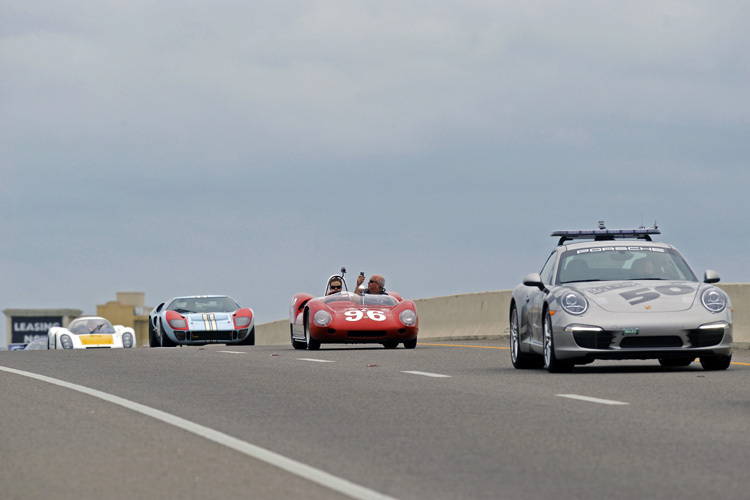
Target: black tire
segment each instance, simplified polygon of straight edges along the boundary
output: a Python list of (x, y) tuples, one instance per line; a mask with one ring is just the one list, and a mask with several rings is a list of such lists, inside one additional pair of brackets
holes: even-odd
[(161, 347), (175, 347), (176, 345), (168, 336), (164, 330), (162, 325), (162, 321), (160, 317), (159, 322), (159, 334), (161, 341)]
[(686, 367), (690, 365), (695, 359), (694, 357), (686, 357), (688, 358), (681, 357), (676, 358), (660, 358), (659, 361), (660, 365), (664, 367)]
[(562, 361), (558, 360), (555, 353), (553, 329), (551, 323), (551, 317), (548, 310), (544, 310), (544, 340), (544, 368), (550, 373), (568, 373), (573, 370), (574, 364), (569, 361)]
[(305, 313), (304, 328), (306, 340), (306, 346), (308, 350), (319, 350), (321, 342), (311, 338), (309, 327), (309, 318), (307, 313)]
[(515, 369), (527, 369), (539, 366), (538, 360), (536, 356), (526, 353), (521, 352), (520, 347), (520, 338), (518, 314), (515, 304), (511, 309), (510, 318), (510, 342), (511, 360)]
[(412, 349), (416, 348), (417, 342), (417, 338), (414, 338), (414, 339), (403, 342), (405, 348), (408, 349)]
[(290, 335), (291, 343), (294, 349), (302, 350), (306, 349), (306, 342), (298, 341), (294, 339), (293, 332), (293, 325), (290, 324)]
[(241, 345), (248, 345), (250, 346), (255, 345), (255, 331), (254, 327), (253, 327), (246, 337), (241, 341), (236, 344)]
[(727, 356), (720, 355), (712, 356), (704, 356), (700, 358), (700, 362), (704, 370), (711, 371), (716, 371), (725, 370), (729, 367), (731, 363), (732, 356), (731, 354)]
[(151, 319), (149, 319), (148, 331), (149, 335), (149, 347), (153, 348), (156, 347), (160, 347), (161, 345), (159, 338), (157, 336), (151, 321)]
[(382, 343), (385, 349), (393, 349), (397, 348), (398, 344), (398, 342), (396, 341), (387, 341)]

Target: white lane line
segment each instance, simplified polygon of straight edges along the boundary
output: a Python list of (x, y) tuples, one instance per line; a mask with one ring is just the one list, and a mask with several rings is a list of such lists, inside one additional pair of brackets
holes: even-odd
[(86, 394), (140, 413), (199, 436), (274, 466), (325, 487), (356, 499), (369, 500), (395, 500), (394, 498), (369, 489), (323, 471), (215, 430), (162, 411), (103, 392), (49, 377), (33, 373), (0, 366), (0, 370), (42, 381)]
[(238, 354), (245, 354), (245, 352), (241, 351), (225, 351), (221, 350), (223, 351), (216, 351), (221, 353)]
[(297, 358), (298, 360), (305, 361), (317, 362), (324, 363), (332, 363), (335, 361), (322, 359), (306, 358)]
[(571, 394), (557, 394), (557, 396), (567, 398), (596, 403), (600, 404), (611, 405), (629, 405), (629, 403), (625, 402), (610, 400), (596, 398), (579, 395)]
[(402, 373), (406, 373), (411, 374), (424, 376), (438, 378), (449, 378), (452, 376), (441, 374), (433, 373), (417, 371), (402, 371)]

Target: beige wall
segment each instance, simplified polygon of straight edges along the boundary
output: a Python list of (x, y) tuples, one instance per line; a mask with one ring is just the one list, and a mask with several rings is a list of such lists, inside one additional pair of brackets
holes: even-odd
[[(457, 340), (503, 338), (508, 336), (508, 314), (512, 290), (455, 295), (415, 300), (418, 310), (420, 327), (419, 336), (420, 341), (439, 340)], [(750, 284), (723, 284), (719, 286), (730, 296), (734, 311), (733, 315), (735, 348), (750, 348)], [(256, 343), (260, 345), (273, 345), (290, 344), (289, 320), (281, 320), (256, 326)]]

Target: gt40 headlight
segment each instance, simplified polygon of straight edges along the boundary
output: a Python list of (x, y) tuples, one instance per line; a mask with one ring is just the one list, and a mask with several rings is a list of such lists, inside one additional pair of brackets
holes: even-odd
[(588, 304), (583, 295), (576, 291), (572, 290), (566, 290), (559, 299), (561, 307), (568, 313), (572, 315), (581, 315), (587, 311)]
[(122, 343), (124, 348), (132, 348), (134, 344), (134, 342), (133, 335), (128, 332), (127, 332), (122, 335)]
[(69, 335), (65, 334), (60, 337), (60, 342), (64, 350), (65, 349), (73, 349), (73, 344), (72, 339)]
[(417, 320), (417, 316), (414, 310), (406, 309), (399, 314), (399, 319), (405, 326), (410, 327), (415, 325)]
[(714, 313), (722, 312), (727, 307), (727, 301), (725, 295), (719, 290), (715, 288), (709, 288), (702, 293), (701, 298), (702, 303), (705, 308)]
[(329, 325), (332, 321), (332, 317), (330, 313), (324, 310), (320, 310), (315, 313), (313, 320), (315, 325), (321, 327), (325, 327)]

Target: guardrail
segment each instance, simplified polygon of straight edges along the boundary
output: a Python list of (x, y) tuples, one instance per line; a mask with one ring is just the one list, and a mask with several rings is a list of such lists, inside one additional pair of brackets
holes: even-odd
[[(508, 316), (512, 291), (508, 290), (446, 296), (414, 300), (418, 310), (420, 327), (419, 340), (458, 340), (507, 338), (509, 334), (509, 320)], [(722, 284), (718, 285), (729, 295), (734, 310), (733, 321), (734, 347), (745, 349), (750, 348), (750, 306), (750, 284)], [(290, 332), (289, 323), (287, 319), (256, 325), (256, 345), (290, 345)]]

